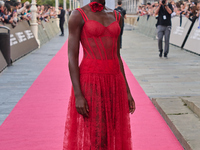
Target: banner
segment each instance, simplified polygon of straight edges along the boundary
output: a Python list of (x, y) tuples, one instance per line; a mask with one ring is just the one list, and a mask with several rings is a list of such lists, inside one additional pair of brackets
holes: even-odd
[(7, 65), (6, 60), (5, 60), (3, 55), (2, 54), (0, 50), (0, 73)]
[(180, 17), (175, 17), (173, 18), (172, 19), (172, 25), (170, 39), (170, 44), (171, 44), (181, 47), (186, 36), (192, 22), (187, 18), (185, 17), (182, 18), (182, 23), (180, 27)]
[(188, 38), (184, 47), (184, 49), (186, 49), (190, 51), (194, 52), (198, 54), (200, 54), (200, 29), (198, 28), (199, 24), (199, 20), (196, 20), (196, 21)]
[(15, 28), (12, 28), (12, 27), (8, 25), (8, 26), (11, 30), (10, 31), (10, 39), (11, 53), (11, 57), (12, 61), (14, 61), (19, 58), (28, 53), (38, 48), (38, 44), (35, 38), (33, 32), (32, 34), (31, 28), (28, 23), (27, 21), (21, 21), (23, 22), (19, 22)]

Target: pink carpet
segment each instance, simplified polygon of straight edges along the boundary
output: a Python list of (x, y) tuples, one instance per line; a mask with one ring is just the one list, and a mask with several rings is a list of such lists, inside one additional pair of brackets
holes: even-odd
[[(0, 150), (62, 150), (64, 128), (68, 99), (70, 95), (71, 85), (67, 63), (68, 63), (67, 54), (67, 41), (61, 49), (45, 68), (25, 94), (17, 104), (4, 122), (0, 127)], [(132, 136), (133, 146), (133, 150), (184, 150), (163, 119), (136, 80), (126, 64), (124, 64), (126, 75), (133, 95), (136, 102), (136, 112), (131, 117)]]

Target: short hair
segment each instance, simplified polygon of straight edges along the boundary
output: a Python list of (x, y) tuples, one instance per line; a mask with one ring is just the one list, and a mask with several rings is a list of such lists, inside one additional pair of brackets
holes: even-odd
[(62, 4), (58, 4), (60, 5), (58, 6), (63, 8), (63, 5)]
[(120, 1), (118, 1), (118, 5), (122, 5), (122, 2)]
[(5, 4), (4, 1), (0, 1), (0, 8), (5, 6), (3, 5)]
[(15, 7), (19, 5), (21, 3), (19, 2), (15, 2), (14, 5)]

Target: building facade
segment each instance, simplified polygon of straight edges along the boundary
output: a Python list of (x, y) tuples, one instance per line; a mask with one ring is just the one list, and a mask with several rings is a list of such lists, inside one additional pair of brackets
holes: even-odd
[[(142, 5), (143, 4), (147, 4), (145, 3), (150, 2), (152, 3), (156, 0), (121, 0), (122, 2), (122, 7), (126, 10), (127, 14), (135, 14), (137, 11), (138, 6)], [(117, 6), (117, 2), (120, 0), (106, 0), (106, 2), (108, 6), (109, 7), (113, 9), (114, 9), (115, 6)], [(77, 0), (80, 1), (80, 6), (82, 6), (90, 2), (90, 0)]]

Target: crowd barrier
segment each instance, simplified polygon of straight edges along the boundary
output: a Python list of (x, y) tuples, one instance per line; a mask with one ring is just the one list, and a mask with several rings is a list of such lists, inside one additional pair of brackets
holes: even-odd
[(7, 63), (1, 51), (0, 52), (0, 71), (4, 69), (7, 65)]
[(170, 43), (179, 47), (181, 47), (186, 36), (191, 24), (191, 22), (188, 18), (184, 17), (182, 19), (182, 23), (180, 27), (180, 17), (175, 17), (173, 18), (172, 19), (172, 25), (170, 39)]
[(11, 65), (10, 52), (10, 30), (9, 28), (4, 26), (0, 26), (0, 30), (4, 30), (0, 33), (0, 70), (4, 69), (7, 65)]
[(186, 49), (190, 51), (194, 52), (198, 54), (200, 54), (200, 29), (198, 29), (199, 23), (198, 21), (200, 20), (196, 20), (196, 21), (189, 36), (185, 45), (184, 44), (184, 49)]
[[(10, 27), (10, 58), (13, 62), (14, 61), (25, 55), (38, 48), (39, 45), (38, 44), (32, 31), (31, 32), (31, 27), (26, 20), (25, 21), (19, 22), (15, 28), (12, 28), (10, 24), (6, 25), (9, 29)], [(43, 20), (39, 26), (38, 24), (38, 38), (40, 42), (40, 46), (41, 45), (45, 43), (51, 39), (56, 35), (59, 33), (59, 28), (57, 24), (56, 19), (50, 19), (49, 22), (44, 22)], [(0, 48), (0, 73), (8, 64), (6, 61), (5, 57), (2, 53), (2, 50)], [(0, 34), (4, 32), (0, 28)], [(0, 43), (0, 44), (4, 44), (5, 43)]]
[[(184, 17), (182, 19), (182, 24), (180, 24), (180, 17), (177, 16), (172, 18), (172, 25), (170, 39), (170, 44), (172, 44), (185, 49), (192, 52), (199, 54), (200, 54), (200, 29), (198, 29), (199, 24), (199, 20), (195, 20), (197, 21), (195, 22), (193, 27), (192, 25), (191, 27), (192, 23), (188, 18)], [(140, 33), (145, 34), (145, 35), (150, 37), (155, 38), (157, 34), (156, 27), (157, 20), (154, 16), (153, 18), (152, 16), (147, 19), (147, 16), (140, 16), (137, 23), (137, 29)], [(191, 32), (189, 34), (189, 28), (192, 28)], [(125, 22), (126, 23), (130, 24), (131, 23)], [(136, 25), (136, 23), (133, 24)], [(185, 44), (184, 42), (185, 40)]]
[(11, 60), (14, 61), (25, 55), (35, 49), (38, 48), (38, 44), (35, 38), (33, 32), (32, 34), (31, 28), (28, 23), (27, 21), (21, 21), (23, 22), (19, 22), (15, 28), (12, 28), (11, 25), (8, 25), (8, 26), (10, 29), (10, 52)]
[(58, 34), (60, 30), (57, 24), (56, 19), (50, 19), (49, 22), (44, 22), (43, 20), (39, 26), (38, 24), (38, 37), (40, 41), (40, 45), (42, 45), (47, 42), (51, 39), (56, 35)]
[(146, 18), (148, 17), (146, 16), (140, 16), (139, 19), (138, 24), (138, 28), (139, 32), (140, 32), (150, 37), (155, 38), (156, 36), (156, 29), (155, 25), (157, 20), (153, 17)]

